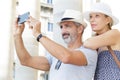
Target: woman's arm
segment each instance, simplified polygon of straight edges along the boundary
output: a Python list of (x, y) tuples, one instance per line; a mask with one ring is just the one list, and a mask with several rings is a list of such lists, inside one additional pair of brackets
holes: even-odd
[(114, 45), (119, 41), (120, 37), (118, 36), (120, 36), (120, 32), (116, 29), (115, 29), (108, 31), (100, 35), (92, 37), (86, 40), (83, 45), (88, 48), (94, 49), (98, 49), (97, 48), (109, 45)]

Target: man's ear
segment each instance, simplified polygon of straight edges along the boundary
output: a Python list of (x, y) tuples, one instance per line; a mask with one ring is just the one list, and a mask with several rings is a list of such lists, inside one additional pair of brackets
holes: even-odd
[(84, 28), (83, 25), (80, 25), (78, 28), (78, 33), (83, 33)]

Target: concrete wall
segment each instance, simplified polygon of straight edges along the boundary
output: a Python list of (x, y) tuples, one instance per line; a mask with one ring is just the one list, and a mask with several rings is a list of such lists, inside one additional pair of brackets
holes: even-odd
[(0, 3), (0, 11), (1, 9), (0, 14), (0, 27), (1, 25), (0, 34), (0, 80), (12, 80), (13, 74), (13, 47), (12, 43), (13, 43), (11, 32), (12, 34), (12, 28), (15, 15), (14, 16), (15, 10), (15, 0), (1, 0)]

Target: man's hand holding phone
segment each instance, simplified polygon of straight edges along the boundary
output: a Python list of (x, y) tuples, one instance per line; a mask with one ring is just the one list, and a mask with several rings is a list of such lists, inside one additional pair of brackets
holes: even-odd
[(25, 22), (29, 19), (30, 13), (31, 12), (27, 12), (23, 14), (18, 16), (18, 24), (21, 24)]
[[(35, 37), (39, 35), (38, 34), (42, 33), (41, 32), (41, 25), (40, 21), (36, 19), (31, 16), (30, 17), (30, 12), (27, 12), (23, 14), (18, 16), (18, 26), (20, 23), (20, 26), (25, 26), (23, 23), (27, 21), (27, 23), (30, 29), (32, 30), (33, 34)], [(22, 28), (18, 27), (23, 31), (22, 29), (24, 28), (20, 27)]]

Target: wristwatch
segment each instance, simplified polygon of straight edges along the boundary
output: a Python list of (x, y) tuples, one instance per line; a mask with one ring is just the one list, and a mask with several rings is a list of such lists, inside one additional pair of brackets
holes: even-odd
[(42, 34), (39, 34), (36, 40), (39, 42), (40, 38), (44, 37), (43, 36)]

